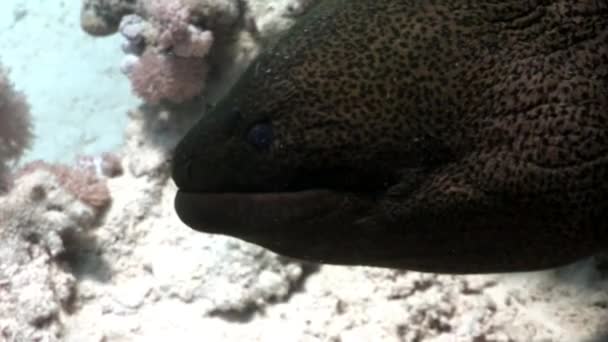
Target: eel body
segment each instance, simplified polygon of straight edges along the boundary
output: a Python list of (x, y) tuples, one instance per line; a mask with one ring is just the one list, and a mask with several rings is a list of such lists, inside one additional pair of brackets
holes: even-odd
[(176, 147), (172, 176), (179, 189), (175, 202), (177, 213), (186, 224), (197, 230), (237, 237), (291, 257), (323, 263), (378, 266), (446, 273), (473, 273), (535, 270), (563, 265), (596, 253), (608, 244), (608, 2), (588, 0), (416, 0), (322, 0), (274, 46), (263, 53), (212, 111), (204, 115)]

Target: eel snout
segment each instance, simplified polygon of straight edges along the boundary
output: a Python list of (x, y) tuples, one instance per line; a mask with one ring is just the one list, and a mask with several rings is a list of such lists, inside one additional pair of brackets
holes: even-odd
[(327, 190), (312, 190), (284, 193), (205, 193), (187, 192), (179, 190), (175, 198), (175, 209), (180, 219), (187, 225), (196, 230), (212, 233), (217, 233), (231, 235), (246, 235), (253, 234), (259, 231), (267, 231), (279, 229), (289, 229), (295, 224), (316, 220), (322, 221), (327, 216), (342, 206), (345, 199), (341, 194)]

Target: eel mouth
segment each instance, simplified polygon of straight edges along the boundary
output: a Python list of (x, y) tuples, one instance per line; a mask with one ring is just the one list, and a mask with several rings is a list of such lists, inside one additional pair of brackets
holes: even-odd
[[(174, 202), (175, 209), (178, 216), (186, 225), (198, 231), (243, 237), (253, 236), (270, 232), (299, 231), (311, 231), (318, 227), (342, 225), (355, 219), (370, 208), (375, 200), (377, 182), (370, 182), (375, 178), (365, 174), (361, 175), (342, 170), (322, 170), (315, 172), (298, 170), (279, 174), (273, 174), (275, 168), (264, 165), (263, 170), (253, 169), (244, 170), (242, 166), (226, 163), (211, 163), (193, 153), (187, 139), (178, 147), (173, 161), (172, 178), (178, 189)], [(359, 184), (374, 184), (363, 188)]]
[(175, 198), (175, 209), (180, 219), (186, 224), (196, 230), (212, 233), (247, 235), (277, 229), (287, 229), (291, 226), (305, 223), (312, 224), (316, 221), (322, 221), (329, 216), (335, 215), (348, 205), (350, 196), (344, 193), (326, 189), (312, 189), (291, 192), (247, 193), (217, 193), (191, 192), (179, 190)]

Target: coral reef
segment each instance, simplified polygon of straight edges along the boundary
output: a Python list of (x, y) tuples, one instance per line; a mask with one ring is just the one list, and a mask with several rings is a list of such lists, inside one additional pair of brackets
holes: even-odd
[(180, 103), (193, 98), (201, 93), (206, 79), (207, 65), (204, 59), (207, 55), (213, 43), (213, 35), (211, 31), (202, 29), (193, 24), (194, 8), (181, 1), (167, 1), (156, 0), (145, 3), (144, 10), (152, 20), (148, 21), (137, 15), (130, 15), (123, 17), (120, 26), (120, 31), (126, 40), (123, 49), (127, 55), (122, 70), (130, 77), (135, 93), (143, 99), (150, 103), (157, 103), (163, 100)]
[(0, 64), (0, 193), (6, 190), (7, 186), (8, 162), (15, 160), (21, 156), (24, 151), (29, 145), (32, 138), (29, 107), (23, 94), (15, 90), (8, 78), (9, 77)]
[(59, 164), (53, 164), (42, 161), (36, 161), (26, 165), (18, 171), (14, 177), (20, 178), (27, 174), (32, 173), (38, 170), (46, 170), (54, 176), (61, 187), (62, 187), (78, 200), (93, 208), (98, 211), (104, 210), (111, 203), (111, 198), (104, 179), (99, 177), (95, 169), (90, 169), (89, 165), (82, 167), (71, 167)]
[[(279, 5), (258, 3), (254, 1), (244, 3), (234, 0), (155, 0), (123, 1), (87, 0), (82, 3), (81, 24), (84, 30), (95, 35), (112, 33), (118, 30), (124, 38), (123, 50), (126, 54), (121, 69), (130, 79), (134, 93), (146, 102), (152, 104), (164, 102), (184, 103), (206, 93), (209, 72), (228, 75), (222, 69), (234, 67), (243, 68), (256, 54), (258, 49), (250, 47), (270, 41), (292, 24), (293, 19), (276, 19), (297, 16), (312, 4), (313, 0), (285, 1)], [(259, 12), (268, 12), (272, 11), (258, 22)], [(245, 53), (234, 52), (244, 47), (254, 53)], [(226, 77), (220, 77), (222, 83), (227, 83)], [(217, 40), (222, 46), (215, 48)]]
[(98, 223), (100, 217), (110, 200), (109, 193), (103, 182), (90, 171), (36, 161), (16, 172), (9, 194), (0, 197), (0, 284), (0, 334), (9, 341), (31, 341), (35, 340), (60, 341), (63, 329), (60, 317), (62, 313), (71, 311), (76, 289), (76, 279), (70, 269), (70, 261), (67, 256), (79, 247), (73, 243), (90, 234), (90, 230)]
[(80, 19), (82, 29), (88, 33), (95, 36), (105, 36), (116, 32), (118, 28), (121, 17), (133, 12), (135, 8), (135, 2), (127, 0), (83, 0)]
[(202, 61), (196, 58), (173, 57), (149, 51), (146, 51), (134, 64), (128, 74), (132, 82), (134, 92), (148, 103), (156, 104), (163, 100), (179, 103), (192, 99), (202, 92), (206, 76), (206, 69), (207, 65)]
[(123, 174), (122, 162), (121, 157), (113, 153), (105, 152), (98, 156), (91, 156), (81, 155), (76, 158), (76, 168), (85, 171), (98, 177), (116, 177)]

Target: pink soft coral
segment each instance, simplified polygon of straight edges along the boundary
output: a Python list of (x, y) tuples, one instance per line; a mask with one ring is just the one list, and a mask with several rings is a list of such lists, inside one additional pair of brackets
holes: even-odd
[(0, 192), (6, 185), (7, 163), (20, 157), (23, 152), (29, 145), (32, 137), (30, 119), (29, 107), (25, 100), (23, 94), (15, 91), (5, 72), (0, 68)]
[(158, 24), (157, 43), (157, 47), (164, 51), (170, 51), (177, 56), (182, 57), (205, 57), (208, 53), (213, 42), (213, 34), (207, 30), (202, 30), (191, 23), (193, 15), (191, 7), (181, 0), (173, 0), (169, 1), (161, 0), (152, 0), (148, 2), (148, 10), (151, 16)]
[(202, 93), (206, 79), (207, 69), (207, 64), (205, 60), (213, 43), (213, 35), (211, 31), (202, 29), (193, 24), (192, 5), (181, 0), (150, 0), (144, 3), (147, 20), (137, 15), (132, 15), (124, 17), (120, 27), (121, 32), (127, 40), (125, 51), (130, 54), (126, 59), (122, 69), (130, 78), (135, 93), (149, 103), (157, 103), (163, 100), (178, 103), (187, 101)]
[(129, 75), (134, 92), (149, 103), (155, 104), (163, 100), (167, 100), (176, 103), (184, 102), (193, 98), (201, 93), (204, 87), (207, 70), (207, 64), (202, 60), (198, 58), (188, 58), (173, 56), (168, 56), (148, 50), (134, 64), (131, 68)]
[(35, 161), (25, 165), (15, 173), (14, 178), (17, 179), (38, 170), (43, 170), (47, 171), (56, 177), (56, 179), (61, 186), (78, 200), (98, 212), (105, 210), (111, 202), (111, 197), (106, 180), (103, 176), (98, 174), (84, 163), (78, 164), (74, 167), (60, 164), (54, 164), (42, 161)]

